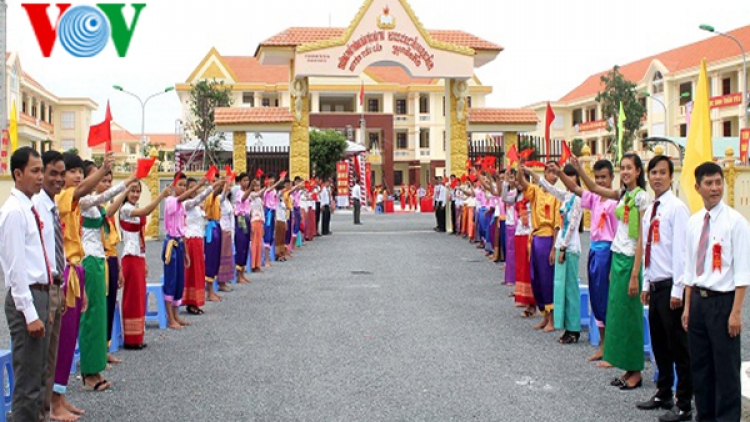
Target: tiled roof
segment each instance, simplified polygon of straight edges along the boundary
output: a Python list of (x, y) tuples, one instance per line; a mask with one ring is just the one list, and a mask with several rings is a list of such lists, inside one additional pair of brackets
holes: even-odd
[[(643, 79), (653, 60), (658, 60), (672, 73), (698, 67), (702, 58), (706, 57), (707, 63), (728, 59), (740, 55), (736, 44), (730, 39), (720, 36), (711, 36), (704, 40), (641, 59), (637, 61), (621, 66), (619, 71), (627, 79), (638, 83)], [(602, 87), (600, 78), (610, 70), (590, 76), (580, 85), (559, 100), (564, 102), (575, 100), (595, 95)], [(727, 32), (736, 38), (742, 45), (750, 45), (750, 25)]]
[(476, 124), (535, 124), (539, 121), (535, 110), (527, 109), (489, 108), (470, 108), (468, 115), (468, 122)]
[(269, 84), (288, 83), (290, 77), (289, 66), (285, 65), (261, 65), (255, 57), (245, 56), (221, 56), (225, 63), (231, 68), (238, 80), (235, 82), (246, 83), (264, 83)]
[[(342, 36), (345, 32), (347, 28), (324, 28), (302, 27), (292, 27), (262, 42), (259, 46), (297, 46), (303, 44), (337, 38)], [(453, 30), (427, 30), (434, 40), (472, 48), (476, 50), (485, 50), (502, 51), (503, 47), (500, 46), (463, 31)]]
[(407, 71), (400, 66), (371, 66), (366, 69), (365, 73), (369, 75), (378, 82), (385, 83), (392, 83), (404, 86), (417, 85), (430, 85), (434, 83), (436, 79), (424, 78), (412, 78)]
[(293, 118), (289, 109), (284, 107), (267, 107), (241, 108), (224, 107), (220, 108), (216, 108), (214, 120), (216, 125), (246, 124), (247, 123), (291, 123)]
[(180, 137), (176, 134), (168, 134), (147, 134), (145, 135), (150, 143), (159, 147), (163, 149), (173, 149), (179, 141)]

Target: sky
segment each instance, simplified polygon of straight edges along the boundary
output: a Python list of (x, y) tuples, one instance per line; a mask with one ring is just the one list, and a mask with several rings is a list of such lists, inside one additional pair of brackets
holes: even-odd
[[(505, 47), (495, 61), (475, 71), (483, 84), (493, 86), (493, 93), (487, 99), (487, 107), (520, 107), (541, 101), (557, 100), (595, 73), (712, 36), (698, 29), (698, 24), (707, 23), (724, 32), (750, 24), (750, 3), (734, 0), (697, 1), (693, 7), (676, 1), (631, 0), (624, 2), (605, 2), (593, 0), (529, 0), (519, 1), (483, 0), (410, 0), (410, 4), (426, 29), (461, 29)], [(114, 119), (131, 132), (139, 133), (141, 121), (141, 106), (135, 99), (112, 89), (114, 83), (144, 98), (177, 83), (184, 83), (212, 46), (223, 55), (252, 55), (260, 42), (291, 26), (347, 27), (362, 4), (362, 0), (324, 0), (243, 1), (217, 0), (198, 2), (170, 0), (138, 0), (146, 2), (126, 57), (119, 58), (111, 41), (100, 54), (92, 58), (76, 58), (68, 54), (57, 41), (50, 58), (44, 58), (25, 11), (18, 0), (6, 0), (8, 4), (7, 50), (19, 52), (23, 69), (55, 95), (63, 97), (90, 97), (100, 105), (92, 118), (93, 123), (103, 120), (106, 101), (110, 100)], [(152, 99), (146, 109), (146, 133), (174, 133), (176, 121), (181, 117), (181, 107), (175, 92)], [(126, 22), (130, 23), (134, 12), (126, 5)], [(51, 19), (56, 19), (56, 8), (50, 7)], [(94, 3), (72, 2), (73, 6)]]

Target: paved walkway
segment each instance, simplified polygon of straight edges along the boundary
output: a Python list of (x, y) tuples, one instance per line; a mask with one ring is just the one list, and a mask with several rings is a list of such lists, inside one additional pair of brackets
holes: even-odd
[[(460, 238), (433, 233), (431, 215), (364, 215), (364, 226), (352, 226), (350, 214), (336, 213), (332, 224), (333, 236), (317, 239), (295, 253), (294, 259), (252, 277), (253, 283), (224, 295), (224, 303), (207, 305), (207, 315), (189, 318), (194, 325), (180, 332), (147, 329), (148, 348), (140, 352), (122, 351), (117, 354), (126, 361), (105, 374), (115, 387), (105, 393), (83, 393), (78, 382), (71, 381), (70, 401), (88, 410), (84, 421), (138, 421), (197, 420), (232, 421), (506, 421), (553, 420), (600, 421), (612, 415), (619, 421), (656, 420), (657, 415), (634, 410), (634, 402), (647, 398), (653, 387), (623, 393), (607, 384), (619, 371), (595, 369), (585, 358), (595, 350), (585, 342), (567, 346), (556, 344), (557, 335), (531, 331), (532, 322), (519, 317), (519, 310), (511, 305), (498, 268)], [(157, 245), (151, 244), (151, 274), (158, 277)], [(643, 378), (653, 377), (649, 368)]]

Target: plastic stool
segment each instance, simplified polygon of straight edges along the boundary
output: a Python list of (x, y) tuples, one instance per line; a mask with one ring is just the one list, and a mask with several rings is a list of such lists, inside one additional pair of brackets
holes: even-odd
[(644, 354), (648, 355), (650, 361), (655, 364), (655, 358), (652, 350), (651, 343), (649, 317), (649, 306), (644, 306), (643, 318), (644, 332)]
[(589, 304), (590, 302), (589, 297), (589, 289), (588, 285), (581, 284), (579, 279), (580, 303), (580, 309), (581, 327), (590, 327), (590, 322), (591, 316)]
[(80, 349), (78, 341), (77, 341), (71, 366), (71, 369), (70, 374), (72, 375), (76, 373), (78, 368), (77, 367), (80, 360)]
[[(167, 328), (167, 315), (166, 306), (163, 293), (163, 275), (161, 279), (162, 284), (147, 284), (147, 290), (145, 298), (146, 304), (146, 311), (145, 322), (159, 322), (159, 328), (163, 330)], [(151, 313), (148, 309), (148, 300), (150, 294), (154, 295), (157, 303), (157, 311)]]
[(297, 248), (301, 248), (303, 244), (303, 237), (301, 232), (297, 235), (296, 242), (296, 246)]
[[(10, 350), (0, 350), (0, 369), (3, 373), (3, 397), (0, 401), (0, 421), (5, 421), (7, 413), (11, 410), (12, 394), (14, 387), (14, 382), (12, 362), (12, 354)], [(4, 388), (7, 384), (7, 390)]]
[(115, 306), (112, 334), (110, 343), (109, 348), (109, 353), (114, 353), (118, 351), (120, 347), (124, 346), (124, 335), (122, 327), (122, 323), (120, 306), (118, 301), (116, 301)]

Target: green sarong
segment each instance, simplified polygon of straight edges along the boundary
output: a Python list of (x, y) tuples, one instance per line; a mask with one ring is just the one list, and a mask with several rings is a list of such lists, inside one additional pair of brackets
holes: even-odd
[(107, 314), (105, 268), (105, 259), (90, 256), (86, 256), (82, 262), (85, 272), (85, 290), (88, 300), (87, 310), (81, 314), (79, 341), (80, 349), (80, 364), (81, 374), (86, 375), (98, 374), (106, 369), (108, 348), (107, 343)]
[(618, 253), (613, 253), (610, 274), (610, 282), (608, 303), (606, 319), (606, 337), (603, 360), (622, 370), (629, 371), (642, 371), (644, 367), (644, 335), (643, 306), (640, 300), (640, 294), (642, 286), (642, 272), (639, 273), (638, 295), (632, 297), (628, 295), (628, 289), (634, 262), (634, 257)]
[(566, 259), (561, 265), (559, 262), (560, 251), (557, 249), (554, 273), (554, 325), (556, 329), (563, 329), (573, 332), (581, 332), (580, 318), (581, 320), (580, 311), (581, 307), (580, 298), (580, 291), (578, 281), (578, 277), (580, 254), (576, 253), (566, 252)]

